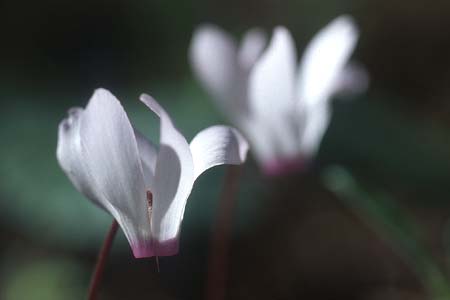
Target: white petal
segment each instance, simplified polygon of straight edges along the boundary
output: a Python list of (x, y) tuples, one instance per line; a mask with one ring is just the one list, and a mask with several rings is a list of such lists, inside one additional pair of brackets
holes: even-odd
[(68, 117), (59, 124), (58, 132), (57, 157), (59, 163), (61, 167), (78, 191), (97, 205), (104, 209), (106, 209), (101, 202), (98, 201), (99, 197), (93, 185), (93, 180), (87, 169), (81, 149), (80, 128), (80, 122), (84, 109), (76, 107), (70, 109), (68, 112)]
[(310, 158), (314, 156), (317, 152), (319, 148), (320, 144), (328, 126), (331, 119), (331, 113), (327, 103), (326, 103), (316, 105), (310, 109), (306, 115), (305, 125), (301, 142), (302, 155)]
[(267, 42), (267, 37), (265, 33), (260, 29), (255, 28), (248, 31), (244, 36), (242, 40), (239, 48), (238, 57), (239, 63), (242, 69), (249, 71), (253, 66), (262, 53), (262, 52), (266, 46)]
[(264, 127), (253, 133), (266, 137), (258, 144), (267, 143), (273, 144), (277, 148), (275, 152), (283, 156), (295, 156), (299, 148), (299, 127), (296, 121), (296, 111), (297, 107), (294, 98), (294, 91), (296, 60), (295, 46), (289, 31), (281, 26), (275, 29), (273, 38), (268, 48), (252, 69), (249, 81), (249, 90), (250, 110), (253, 120)]
[(269, 125), (263, 120), (254, 119), (250, 119), (244, 123), (241, 129), (243, 134), (247, 139), (250, 145), (251, 150), (255, 158), (261, 166), (262, 165), (269, 161), (275, 160), (277, 156), (276, 149), (276, 139), (274, 134)]
[(234, 84), (238, 70), (237, 61), (237, 52), (235, 42), (229, 35), (217, 27), (212, 25), (202, 25), (194, 32), (189, 51), (189, 57), (193, 70), (208, 92), (216, 98), (226, 99), (230, 97), (230, 93)]
[(193, 139), (190, 144), (190, 147), (194, 164), (194, 174), (195, 178), (208, 169), (215, 166), (225, 164), (232, 164), (236, 165), (241, 164), (245, 161), (248, 150), (248, 143), (236, 129), (227, 126), (217, 125), (200, 131)]
[(189, 51), (189, 57), (191, 65), (195, 74), (206, 90), (211, 96), (221, 111), (233, 122), (238, 123), (248, 115), (247, 86), (247, 82), (248, 72), (239, 66), (237, 50), (236, 44), (233, 38), (217, 27), (212, 25), (202, 25), (194, 32)]
[(147, 212), (146, 192), (141, 162), (133, 129), (123, 108), (119, 102), (109, 91), (102, 89), (97, 89), (93, 95), (82, 116), (80, 126), (81, 150), (81, 158), (84, 162), (88, 173), (101, 203), (118, 221), (131, 245), (136, 257), (152, 256), (150, 247), (151, 237), (150, 224)]
[(174, 126), (171, 119), (161, 106), (151, 97), (144, 94), (140, 98), (146, 105), (160, 117), (161, 126), (160, 131), (160, 147), (155, 172), (153, 195), (154, 196), (152, 218), (152, 233), (158, 244), (154, 245), (157, 255), (171, 255), (177, 252), (178, 248), (178, 237), (187, 199), (192, 189), (194, 178), (194, 169), (192, 157), (189, 146), (185, 139), (182, 135)]
[(317, 33), (307, 47), (301, 61), (299, 72), (298, 85), (298, 94), (299, 104), (302, 109), (307, 109), (317, 103), (327, 101), (331, 95), (335, 90), (336, 83), (340, 75), (356, 45), (358, 35), (358, 31), (351, 17), (345, 16), (341, 16), (336, 19)]
[(249, 82), (249, 95), (251, 112), (259, 116), (269, 117), (278, 112), (283, 112), (291, 110), (294, 105), (294, 89), (295, 79), (296, 57), (295, 46), (291, 36), (288, 30), (282, 27), (279, 27), (274, 30), (274, 35), (268, 48), (255, 65), (251, 72)]
[(158, 153), (157, 147), (142, 134), (138, 130), (134, 129), (134, 133), (136, 138), (138, 149), (140, 155), (146, 189), (153, 190), (153, 182), (155, 171)]

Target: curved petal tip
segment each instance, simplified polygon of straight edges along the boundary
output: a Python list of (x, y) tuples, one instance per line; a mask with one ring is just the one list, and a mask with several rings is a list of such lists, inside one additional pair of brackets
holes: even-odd
[(348, 28), (349, 30), (353, 30), (358, 31), (355, 20), (351, 15), (345, 14), (335, 18), (332, 22), (332, 24), (338, 25)]

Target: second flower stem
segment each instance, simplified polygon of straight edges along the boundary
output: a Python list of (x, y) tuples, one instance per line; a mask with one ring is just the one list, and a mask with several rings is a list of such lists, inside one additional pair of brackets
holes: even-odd
[(228, 263), (232, 225), (233, 213), (235, 206), (238, 187), (238, 178), (242, 167), (233, 165), (228, 167), (223, 188), (217, 210), (217, 218), (213, 228), (213, 234), (210, 246), (210, 252), (208, 264), (208, 270), (206, 288), (206, 299), (222, 300), (225, 299), (225, 294), (227, 277)]

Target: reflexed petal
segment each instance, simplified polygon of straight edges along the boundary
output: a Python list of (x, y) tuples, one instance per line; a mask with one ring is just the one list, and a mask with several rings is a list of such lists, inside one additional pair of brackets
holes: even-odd
[(240, 45), (238, 56), (239, 63), (241, 67), (245, 70), (249, 71), (253, 66), (262, 53), (262, 52), (266, 46), (267, 42), (267, 36), (262, 30), (258, 29), (251, 29), (245, 34)]
[(138, 149), (140, 155), (146, 189), (149, 190), (153, 190), (153, 182), (156, 165), (157, 158), (158, 154), (158, 148), (142, 134), (138, 130), (134, 129), (134, 133), (136, 138)]
[(195, 178), (208, 169), (215, 166), (225, 164), (232, 164), (236, 165), (241, 164), (245, 161), (248, 149), (248, 144), (247, 142), (238, 131), (233, 128), (226, 126), (216, 125), (203, 130), (196, 135), (190, 143), (190, 147), (194, 164), (194, 174)]
[(306, 109), (319, 103), (327, 100), (335, 90), (336, 83), (340, 75), (356, 45), (358, 35), (358, 31), (351, 17), (345, 16), (341, 16), (336, 19), (317, 33), (307, 47), (301, 61), (299, 72), (297, 95), (298, 93), (299, 104), (302, 109)]
[(91, 176), (91, 180), (101, 203), (116, 219), (122, 228), (132, 247), (134, 255), (138, 257), (152, 256), (150, 245), (151, 236), (144, 180), (140, 157), (133, 129), (123, 108), (119, 102), (109, 91), (102, 89), (97, 89), (93, 95), (82, 116), (80, 125), (81, 153), (80, 161), (84, 161), (87, 171)]
[(294, 105), (294, 89), (295, 79), (296, 59), (295, 46), (291, 36), (287, 29), (279, 27), (274, 30), (274, 35), (268, 48), (255, 65), (251, 72), (249, 82), (249, 93), (251, 113), (261, 116), (268, 117), (272, 116), (278, 112), (283, 112), (291, 110)]
[(181, 134), (174, 126), (171, 119), (161, 106), (151, 97), (144, 94), (140, 98), (146, 105), (160, 117), (161, 126), (160, 131), (160, 147), (155, 172), (153, 195), (152, 230), (153, 237), (156, 239), (155, 250), (157, 255), (174, 255), (178, 250), (178, 236), (182, 220), (187, 199), (192, 189), (194, 178), (194, 167), (192, 157), (189, 146), (185, 139)]
[(229, 35), (217, 27), (212, 25), (202, 25), (194, 32), (189, 51), (189, 56), (192, 67), (195, 73), (208, 92), (215, 98), (222, 100), (227, 99), (232, 102), (231, 95), (238, 71), (237, 60), (237, 52), (235, 42)]

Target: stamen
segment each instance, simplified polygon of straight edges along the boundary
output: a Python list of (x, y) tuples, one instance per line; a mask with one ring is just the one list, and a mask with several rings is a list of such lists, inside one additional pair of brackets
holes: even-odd
[(151, 192), (152, 191), (147, 190), (146, 193), (147, 198), (147, 202), (148, 218), (151, 227), (152, 205), (153, 207), (153, 196)]
[[(148, 217), (150, 225), (150, 231), (151, 229), (151, 220), (152, 214), (153, 198), (153, 194), (151, 193), (152, 192), (148, 190), (146, 191), (148, 210)], [(159, 261), (159, 257), (157, 256), (155, 256), (157, 269), (158, 273), (160, 272)]]

